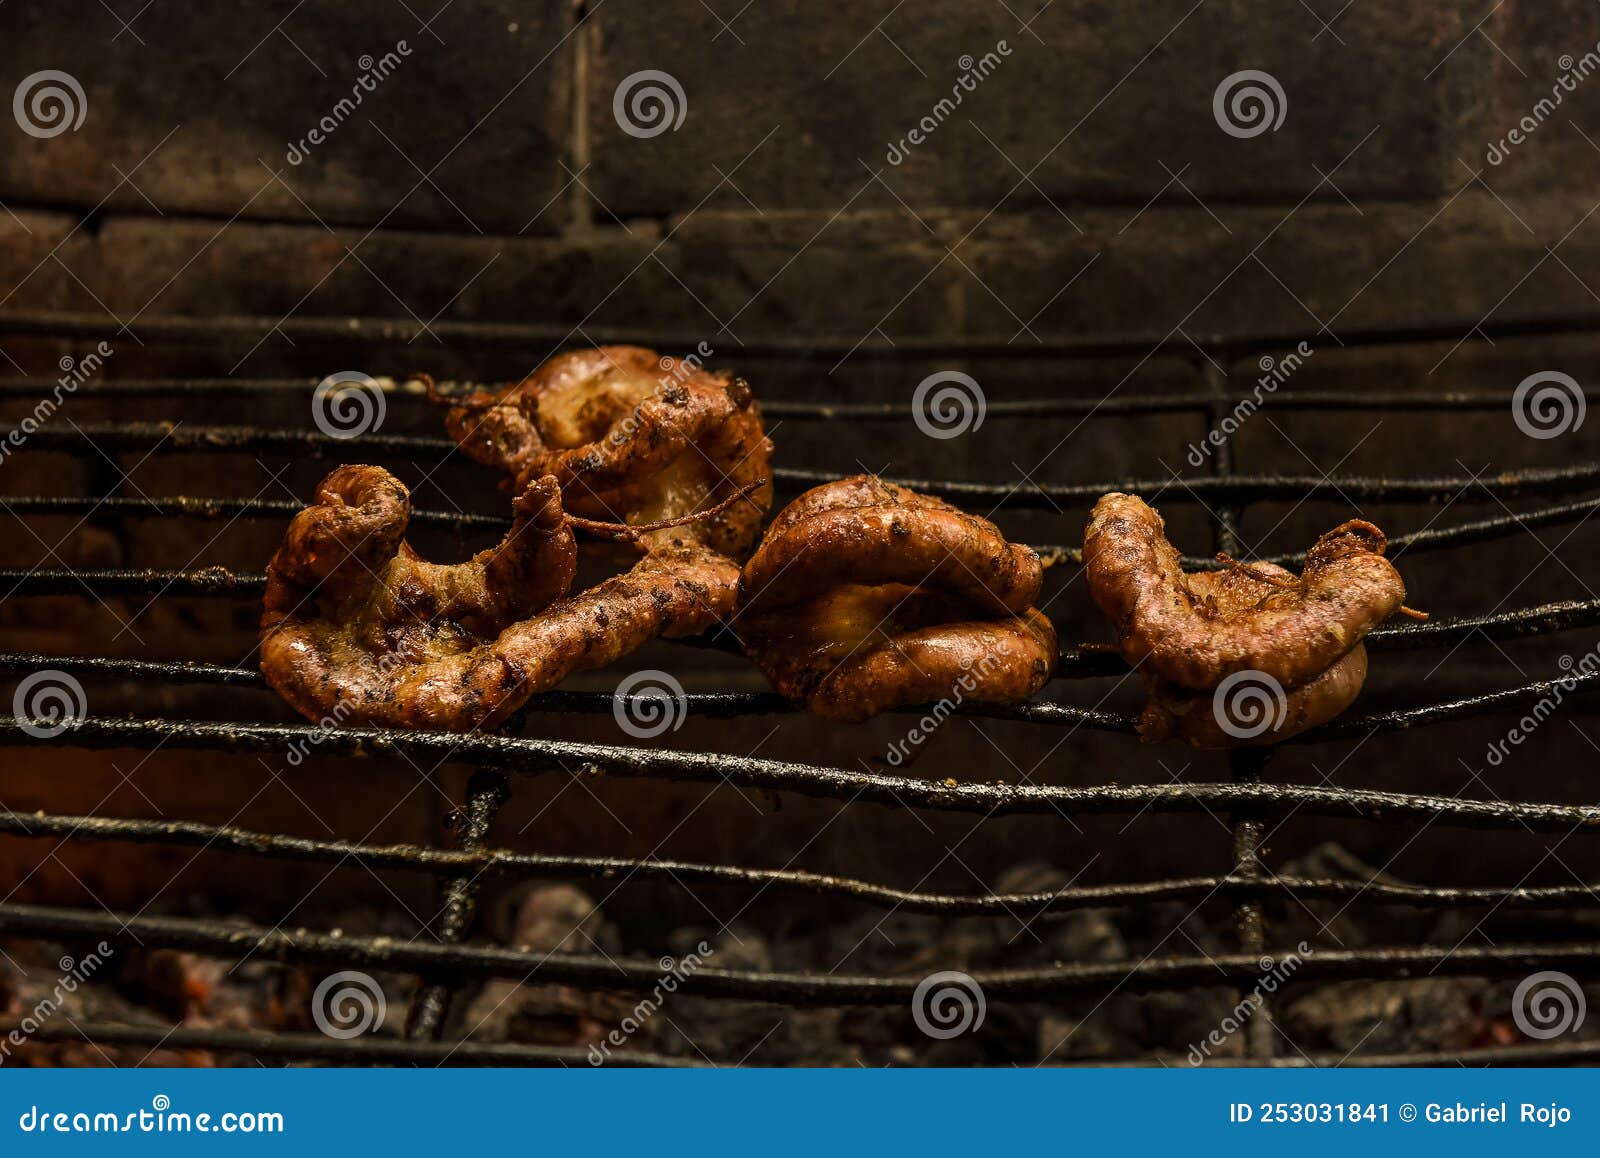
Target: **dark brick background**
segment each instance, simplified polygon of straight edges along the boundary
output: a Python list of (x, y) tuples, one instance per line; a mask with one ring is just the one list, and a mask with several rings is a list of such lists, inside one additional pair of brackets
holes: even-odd
[[(0, 90), (45, 67), (68, 71), (82, 82), (89, 110), (82, 128), (44, 141), (11, 132), (0, 155), (0, 198), (14, 214), (55, 211), (80, 220), (74, 238), (28, 279), (35, 237), (6, 244), (8, 303), (51, 304), (76, 275), (75, 306), (96, 295), (115, 311), (385, 314), (706, 329), (727, 343), (790, 328), (842, 336), (1161, 334), (1177, 326), (1225, 333), (1547, 315), (1595, 304), (1584, 274), (1597, 242), (1590, 198), (1600, 174), (1600, 93), (1584, 83), (1498, 167), (1484, 155), (1600, 37), (1600, 17), (1588, 3), (1409, 4), (1380, 7), (1211, 0), (1122, 5), (1084, 1), (856, 3), (822, 12), (794, 0), (760, 0), (745, 7), (608, 0), (586, 7), (461, 0), (442, 6), (370, 0), (335, 5), (249, 2), (223, 7), (73, 1), (0, 10)], [(1211, 101), (1220, 80), (1240, 68), (1271, 72), (1288, 100), (1282, 128), (1242, 141), (1221, 132)], [(682, 127), (646, 140), (625, 134), (612, 111), (619, 85), (642, 69), (672, 73), (685, 93)], [(363, 55), (380, 56), (405, 40), (412, 54), (298, 167), (284, 153), (353, 89)], [(963, 57), (980, 57), (1004, 40), (1011, 53), (901, 165), (884, 153), (953, 89)], [(1554, 260), (1520, 280), (1556, 244), (1572, 275)]]

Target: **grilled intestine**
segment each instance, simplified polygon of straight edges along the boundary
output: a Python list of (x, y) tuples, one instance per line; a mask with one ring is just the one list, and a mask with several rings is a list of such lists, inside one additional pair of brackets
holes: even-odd
[(305, 717), (337, 724), (466, 731), (500, 724), (536, 693), (548, 690), (572, 673), (606, 665), (654, 638), (699, 634), (732, 612), (739, 568), (724, 556), (681, 538), (667, 538), (627, 571), (574, 596), (567, 595), (577, 565), (573, 523), (631, 538), (640, 533), (676, 533), (676, 527), (610, 528), (565, 514), (555, 478), (536, 476), (522, 486), (514, 503), (514, 522), (504, 540), (461, 564), (443, 565), (422, 560), (404, 540), (410, 513), (409, 493), (399, 480), (377, 466), (344, 466), (322, 480), (314, 504), (297, 514), (270, 564), (261, 627), (261, 667), (269, 682)]
[[(713, 505), (721, 509), (678, 536), (740, 560), (747, 555), (772, 504), (771, 450), (754, 397), (744, 380), (704, 370), (695, 359), (670, 359), (639, 347), (607, 346), (562, 354), (544, 363), (529, 378), (500, 392), (478, 391), (452, 402), (445, 424), (464, 452), (478, 462), (506, 471), (512, 490), (543, 474), (556, 478), (568, 511), (596, 519), (644, 525), (672, 520)], [(663, 536), (650, 532), (635, 540), (641, 549), (655, 549)]]
[(1145, 740), (1182, 739), (1199, 748), (1227, 748), (1279, 741), (1340, 715), (1358, 695), (1368, 671), (1364, 635), (1404, 608), (1405, 584), (1386, 558), (1384, 532), (1369, 522), (1352, 519), (1320, 537), (1308, 553), (1300, 576), (1269, 563), (1239, 563), (1222, 556), (1223, 571), (1183, 572), (1179, 553), (1166, 538), (1162, 516), (1136, 496), (1112, 492), (1099, 499), (1087, 524), (1084, 546), (1085, 574), (1093, 600), (1118, 631), (1120, 653), (1144, 678), (1149, 698), (1138, 727)]
[(1038, 692), (1054, 671), (1057, 655), (1056, 634), (1048, 619), (1032, 605), (1041, 587), (1042, 565), (1032, 549), (1008, 543), (995, 525), (946, 504), (867, 474), (819, 486), (799, 497), (779, 514), (743, 571), (737, 629), (748, 654), (781, 694), (820, 716), (856, 722), (896, 707), (942, 701), (1012, 702)]

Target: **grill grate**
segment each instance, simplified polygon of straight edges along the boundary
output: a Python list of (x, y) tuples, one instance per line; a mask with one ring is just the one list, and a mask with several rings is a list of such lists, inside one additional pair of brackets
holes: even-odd
[[(245, 1052), (257, 1057), (369, 1064), (573, 1064), (585, 1056), (579, 1049), (437, 1041), (454, 991), (486, 977), (526, 978), (625, 992), (648, 992), (661, 972), (655, 961), (534, 954), (468, 943), (479, 879), (634, 879), (803, 893), (916, 913), (1045, 916), (1084, 908), (1218, 897), (1235, 905), (1239, 953), (976, 973), (986, 995), (997, 1000), (1250, 984), (1269, 943), (1261, 903), (1275, 896), (1430, 908), (1554, 908), (1591, 902), (1599, 885), (1456, 888), (1265, 874), (1257, 857), (1264, 821), (1299, 814), (1474, 829), (1564, 833), (1600, 829), (1600, 808), (1265, 783), (1265, 750), (1233, 753), (1229, 783), (1055, 787), (943, 782), (752, 757), (492, 735), (461, 736), (289, 725), (89, 717), (49, 744), (267, 754), (315, 737), (322, 755), (397, 754), (474, 766), (455, 848), (323, 840), (193, 822), (0, 813), (0, 835), (216, 848), (252, 857), (427, 873), (441, 882), (446, 902), (430, 943), (13, 903), (0, 903), (0, 934), (40, 938), (78, 935), (200, 952), (415, 973), (423, 979), (404, 1041), (85, 1023), (46, 1026), (33, 1037)], [(493, 847), (494, 817), (520, 778), (595, 766), (614, 776), (706, 783), (990, 816), (1219, 812), (1232, 816), (1232, 872), (1009, 895), (920, 892), (847, 877), (686, 861), (524, 853)], [(955, 500), (1035, 510), (1092, 500), (1112, 488), (1211, 508), (1217, 550), (1238, 553), (1237, 524), (1248, 504), (1263, 500), (1464, 501), (1566, 495), (1600, 488), (1600, 462), (1472, 479), (1239, 475), (1226, 441), (1212, 455), (1213, 473), (1168, 494), (1165, 480), (1021, 486), (907, 478), (905, 485)], [(23, 449), (307, 454), (448, 453), (454, 443), (433, 436), (369, 435), (354, 443), (310, 430), (124, 422), (37, 430)], [(1511, 976), (1546, 967), (1600, 975), (1600, 943), (1322, 950), (1301, 964), (1294, 982), (1446, 975)], [(0, 583), (17, 595), (259, 597), (265, 576), (213, 567), (191, 570), (0, 570)], [(787, 974), (704, 967), (682, 983), (695, 995), (796, 1005), (905, 1004), (917, 979)], [(1600, 602), (1591, 599), (1380, 629), (1368, 638), (1373, 649), (1451, 648), (1474, 634), (1493, 641), (1531, 637), (1600, 624)], [(266, 499), (30, 496), (0, 498), (4, 514), (286, 520), (300, 504)], [(140, 319), (143, 337), (187, 342), (284, 336), (393, 346), (417, 335), (406, 323), (367, 319)], [(1600, 1042), (1569, 1042), (1475, 1050), (1336, 1057), (1275, 1057), (1269, 1011), (1248, 1023), (1250, 1059), (1271, 1064), (1564, 1064), (1600, 1058)], [(176, 661), (0, 653), (0, 673), (24, 673), (46, 666), (87, 677), (253, 690), (267, 686), (257, 670)], [(1125, 398), (990, 403), (990, 417), (1091, 417), (1159, 413), (1192, 414), (1215, 427), (1234, 402), (1209, 357), (1201, 366), (1205, 390)], [(1383, 734), (1516, 708), (1552, 693), (1548, 681), (1332, 722), (1291, 743)], [(1584, 498), (1395, 537), (1409, 551), (1442, 551), (1578, 522), (1600, 508), (1600, 498)], [(1506, 392), (1373, 393), (1309, 391), (1273, 397), (1274, 409), (1495, 411), (1508, 405)], [(143, 399), (289, 395), (310, 390), (314, 379), (222, 379), (92, 381), (84, 392)], [(984, 718), (1132, 734), (1132, 716), (1048, 702), (1004, 707), (965, 705), (956, 710)], [(759, 347), (786, 357), (1010, 354), (1011, 348), (923, 343), (893, 349), (825, 340)], [(794, 422), (909, 418), (907, 406), (763, 401), (768, 416)], [(0, 313), (0, 335), (91, 337), (114, 335), (114, 324), (73, 315)], [(566, 337), (529, 327), (433, 323), (454, 345), (526, 348)], [(690, 694), (690, 712), (716, 719), (792, 711), (766, 692)], [(1052, 357), (1195, 350), (1187, 342), (1049, 342)], [(610, 694), (557, 691), (534, 699), (530, 711), (610, 713)], [(1117, 657), (1066, 651), (1057, 678), (1087, 678), (1125, 671)], [(493, 530), (510, 524), (498, 515), (415, 510), (412, 523)], [(1593, 319), (1562, 319), (1534, 325), (1481, 328), (1484, 337), (1592, 332)], [(1417, 330), (1345, 335), (1350, 344), (1410, 343), (1446, 335)], [(1200, 342), (1204, 352), (1234, 356), (1294, 339)], [(23, 398), (54, 383), (27, 378), (0, 383), (0, 398)], [(15, 720), (2, 720), (0, 747), (41, 743)], [(779, 485), (806, 486), (834, 477), (822, 471), (777, 470)], [(1600, 672), (1574, 675), (1568, 696), (1589, 695), (1600, 686)], [(616, 1063), (682, 1065), (682, 1059), (618, 1052)], [(1077, 562), (1077, 547), (1039, 545), (1049, 563)], [(650, 341), (660, 336), (594, 334), (594, 340)], [(729, 648), (728, 638), (684, 642)]]

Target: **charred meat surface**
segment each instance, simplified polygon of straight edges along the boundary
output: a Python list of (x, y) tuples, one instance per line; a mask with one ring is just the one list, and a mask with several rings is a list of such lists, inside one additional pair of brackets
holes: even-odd
[(1233, 672), (1257, 670), (1288, 686), (1301, 684), (1325, 671), (1372, 628), (1401, 609), (1406, 594), (1403, 580), (1383, 555), (1387, 539), (1372, 523), (1354, 519), (1323, 535), (1311, 549), (1300, 577), (1256, 563), (1235, 569), (1250, 577), (1267, 576), (1264, 586), (1241, 585), (1242, 597), (1228, 598), (1228, 587), (1195, 586), (1194, 576), (1183, 573), (1178, 552), (1166, 539), (1162, 517), (1139, 497), (1114, 492), (1101, 498), (1093, 510), (1085, 534), (1084, 565), (1092, 598), (1117, 629), (1123, 657), (1175, 685), (1205, 691)]
[(799, 497), (778, 516), (743, 571), (738, 628), (749, 655), (782, 695), (824, 717), (857, 722), (898, 706), (933, 702), (953, 696), (976, 701), (1011, 702), (1031, 696), (1050, 679), (1058, 653), (1051, 622), (1031, 605), (1041, 587), (1042, 567), (1032, 549), (1008, 543), (994, 524), (875, 477), (863, 475), (820, 486)]
[(1145, 740), (1179, 738), (1204, 749), (1276, 742), (1332, 719), (1347, 708), (1362, 688), (1368, 665), (1362, 640), (1369, 630), (1404, 607), (1405, 587), (1397, 571), (1383, 556), (1387, 541), (1381, 530), (1364, 520), (1350, 520), (1317, 539), (1300, 576), (1268, 563), (1228, 563), (1223, 571), (1184, 573), (1158, 513), (1136, 496), (1114, 493), (1100, 498), (1085, 529), (1084, 570), (1094, 602), (1117, 629), (1122, 656), (1142, 674), (1150, 697), (1139, 725)]
[(533, 694), (548, 690), (575, 671), (604, 666), (656, 637), (698, 634), (731, 612), (737, 587), (738, 566), (704, 547), (667, 544), (645, 556), (631, 569), (575, 596), (565, 597), (573, 578), (577, 547), (553, 477), (529, 480), (515, 500), (513, 527), (501, 543), (460, 564), (440, 565), (421, 560), (403, 540), (410, 513), (409, 493), (397, 479), (375, 466), (345, 466), (331, 473), (319, 487), (316, 504), (298, 514), (270, 565), (262, 622), (262, 670), (271, 684), (307, 718), (350, 724), (464, 731), (501, 723)]
[[(696, 543), (741, 560), (748, 554), (772, 505), (771, 450), (754, 397), (744, 380), (709, 372), (690, 359), (674, 360), (639, 347), (609, 346), (558, 355), (519, 384), (498, 392), (479, 391), (454, 403), (445, 422), (451, 435), (472, 459), (508, 472), (513, 490), (544, 474), (555, 477), (569, 512), (596, 519), (643, 525), (671, 520), (742, 495), (686, 533)], [(658, 537), (648, 533), (638, 540), (643, 549), (655, 549)]]

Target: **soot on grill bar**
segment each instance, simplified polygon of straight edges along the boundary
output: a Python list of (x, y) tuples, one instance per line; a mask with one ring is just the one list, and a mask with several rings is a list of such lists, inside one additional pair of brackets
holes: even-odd
[[(1595, 690), (1600, 689), (1600, 423), (1587, 422), (1600, 313), (1581, 273), (1600, 257), (1588, 123), (1578, 22), (1498, 10), (1481, 23), (1419, 3), (1340, 18), (1049, 4), (808, 16), (792, 5), (507, 5), (458, 0), (430, 20), (380, 0), (279, 9), (250, 0), (222, 16), (156, 6), (0, 16), (18, 84), (0, 170), (0, 1066), (974, 1066), (1560, 1065), (1599, 1059)], [(1425, 1122), (1562, 1124), (1563, 1104), (1424, 1105)]]

